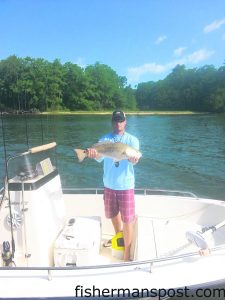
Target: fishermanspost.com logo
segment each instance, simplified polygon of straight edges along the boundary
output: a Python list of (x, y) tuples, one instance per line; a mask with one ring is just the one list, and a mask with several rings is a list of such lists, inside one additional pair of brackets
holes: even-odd
[(145, 288), (141, 289), (135, 288), (131, 289), (127, 288), (106, 288), (100, 289), (94, 285), (91, 287), (85, 287), (81, 285), (76, 285), (74, 290), (75, 292), (75, 297), (94, 298), (115, 298), (119, 299), (128, 298), (155, 298), (161, 300), (169, 297), (186, 298), (217, 299), (215, 300), (221, 299), (225, 299), (225, 288), (199, 288), (194, 291), (187, 287), (185, 287), (174, 289), (166, 289), (160, 288), (162, 289), (150, 288), (151, 289)]

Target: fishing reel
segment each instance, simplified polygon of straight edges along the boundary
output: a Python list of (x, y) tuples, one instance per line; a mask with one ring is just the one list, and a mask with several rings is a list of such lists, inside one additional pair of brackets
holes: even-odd
[(37, 170), (30, 166), (29, 167), (25, 166), (26, 167), (21, 168), (19, 171), (18, 175), (21, 181), (23, 181), (27, 180), (32, 179), (38, 176), (38, 174)]
[(3, 244), (2, 258), (5, 266), (7, 267), (11, 265), (13, 262), (13, 257), (10, 247), (10, 243), (8, 241), (4, 241)]

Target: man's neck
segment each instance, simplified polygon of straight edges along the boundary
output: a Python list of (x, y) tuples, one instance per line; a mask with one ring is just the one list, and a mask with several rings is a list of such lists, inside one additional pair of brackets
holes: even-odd
[(124, 131), (114, 131), (113, 133), (116, 135), (123, 135), (125, 133), (125, 129)]

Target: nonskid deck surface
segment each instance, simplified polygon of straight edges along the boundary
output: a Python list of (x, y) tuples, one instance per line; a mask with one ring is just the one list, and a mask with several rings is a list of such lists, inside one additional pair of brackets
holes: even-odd
[[(186, 232), (201, 232), (202, 228), (200, 225), (189, 221), (182, 220), (166, 219), (168, 220), (147, 217), (145, 216), (137, 216), (134, 226), (134, 235), (131, 248), (131, 260), (138, 261), (151, 260), (176, 256), (188, 256), (188, 254), (197, 252), (200, 250), (196, 244), (189, 242), (186, 236)], [(104, 244), (113, 236), (107, 235), (102, 235), (101, 247), (99, 255), (99, 260), (95, 261), (100, 264), (105, 263), (119, 263), (123, 262), (120, 251), (115, 254), (115, 250), (112, 250), (111, 247), (104, 247)], [(207, 242), (209, 247), (213, 247), (225, 244), (225, 238), (222, 232), (214, 234), (207, 235)]]
[[(136, 261), (152, 260), (185, 254), (198, 251), (198, 248), (187, 240), (185, 235), (188, 230), (201, 230), (199, 225), (184, 221), (165, 220), (153, 218), (154, 219), (144, 216), (140, 216), (136, 218), (134, 226), (134, 236), (131, 248), (131, 260)], [(98, 254), (94, 256), (92, 261), (89, 261), (90, 265), (97, 265), (117, 263), (123, 263), (123, 251), (114, 249), (110, 246), (105, 247), (108, 241), (113, 238), (113, 235), (106, 234), (102, 234), (101, 239), (100, 250)]]

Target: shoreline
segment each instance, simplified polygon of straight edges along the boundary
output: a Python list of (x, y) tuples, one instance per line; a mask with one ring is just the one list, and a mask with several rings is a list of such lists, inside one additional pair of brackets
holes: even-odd
[[(54, 111), (46, 112), (48, 111), (42, 112), (31, 112), (25, 111), (5, 112), (1, 112), (2, 115), (25, 115), (23, 114), (30, 115), (111, 115), (113, 111), (114, 110), (110, 111)], [(125, 114), (128, 115), (194, 115), (213, 114), (210, 112), (204, 112), (184, 111), (128, 111), (124, 110)]]
[[(201, 112), (183, 111), (128, 111), (126, 112), (125, 110), (126, 115), (194, 115), (205, 114), (209, 114), (209, 112)], [(39, 114), (48, 115), (111, 115), (112, 113), (112, 111), (100, 111), (98, 112), (94, 111), (88, 112), (90, 111), (82, 111), (66, 112), (61, 111), (57, 112), (42, 112)]]

